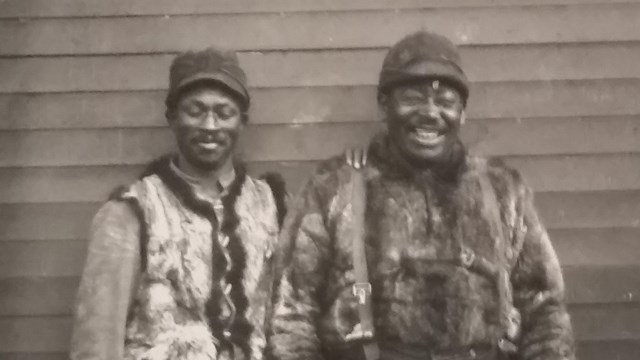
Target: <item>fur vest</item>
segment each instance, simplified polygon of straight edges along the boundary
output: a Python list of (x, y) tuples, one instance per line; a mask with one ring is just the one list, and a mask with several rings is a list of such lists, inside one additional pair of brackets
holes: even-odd
[[(517, 342), (523, 359), (569, 359), (573, 357), (572, 332), (564, 301), (564, 288), (559, 263), (547, 235), (534, 210), (531, 192), (518, 173), (500, 162), (467, 156), (460, 144), (446, 166), (430, 167), (419, 172), (392, 152), (382, 137), (371, 145), (369, 161), (365, 169), (367, 205), (365, 220), (366, 250), (370, 281), (372, 285), (372, 303), (377, 341), (383, 349), (389, 344), (420, 347), (437, 351), (471, 346), (496, 344), (505, 334), (497, 273), (502, 270), (513, 289), (508, 299), (522, 316), (522, 333)], [(348, 188), (350, 170), (342, 159), (335, 158), (322, 164), (292, 208), (281, 235), (287, 244), (283, 248), (270, 347), (271, 355), (280, 360), (322, 359), (323, 355), (348, 346), (358, 327), (359, 317), (352, 286), (354, 282)], [(460, 254), (473, 254), (480, 264), (480, 269), (464, 265)], [(495, 211), (491, 210), (483, 185), (488, 184), (494, 197)]]
[(278, 202), (266, 181), (254, 179), (246, 175), (242, 166), (236, 166), (236, 177), (221, 199), (212, 203), (198, 197), (191, 186), (175, 173), (166, 158), (151, 165), (145, 176), (120, 194), (120, 198), (135, 206), (141, 225), (141, 253), (142, 273), (129, 316), (125, 342), (125, 359), (170, 360), (261, 359), (265, 344), (266, 313), (269, 305), (273, 273), (272, 258), (279, 230)]

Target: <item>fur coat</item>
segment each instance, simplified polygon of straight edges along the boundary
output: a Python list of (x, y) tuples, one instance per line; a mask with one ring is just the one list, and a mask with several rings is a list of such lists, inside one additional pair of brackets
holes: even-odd
[[(380, 137), (372, 143), (368, 163), (364, 170), (367, 192), (365, 223), (366, 250), (370, 281), (373, 289), (372, 301), (376, 338), (382, 349), (390, 343), (439, 350), (496, 344), (505, 334), (498, 288), (490, 275), (460, 265), (458, 259), (462, 249), (469, 250), (486, 263), (488, 268), (504, 269), (512, 291), (510, 303), (521, 317), (520, 335), (515, 339), (521, 358), (527, 360), (561, 360), (574, 358), (572, 330), (564, 299), (564, 286), (559, 263), (551, 243), (533, 205), (532, 193), (519, 174), (499, 161), (468, 156), (460, 144), (447, 168), (417, 171), (390, 150), (386, 138)], [(271, 324), (270, 355), (279, 360), (317, 360), (328, 350), (344, 348), (359, 319), (352, 287), (354, 279), (350, 232), (347, 185), (351, 169), (340, 157), (322, 163), (293, 205), (281, 235), (280, 272), (276, 285), (274, 312)], [(497, 211), (492, 212), (482, 189), (483, 182), (491, 186)]]

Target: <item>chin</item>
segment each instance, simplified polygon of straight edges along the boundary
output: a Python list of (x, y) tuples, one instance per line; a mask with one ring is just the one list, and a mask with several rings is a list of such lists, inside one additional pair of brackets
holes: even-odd
[(430, 162), (437, 161), (443, 157), (444, 152), (442, 148), (438, 147), (439, 148), (431, 148), (427, 149), (423, 148), (414, 148), (404, 149), (407, 155), (414, 160), (419, 161)]

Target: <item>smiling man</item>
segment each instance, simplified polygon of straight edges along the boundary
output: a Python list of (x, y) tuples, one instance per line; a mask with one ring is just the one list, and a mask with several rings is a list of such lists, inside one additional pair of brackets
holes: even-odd
[(88, 255), (78, 294), (71, 350), (71, 359), (102, 359), (189, 360), (261, 359), (266, 342), (265, 329), (273, 274), (272, 255), (284, 210), (284, 183), (277, 178), (255, 179), (247, 175), (243, 163), (233, 157), (238, 139), (247, 123), (250, 100), (245, 73), (240, 67), (235, 53), (211, 48), (202, 51), (182, 53), (175, 58), (170, 69), (169, 89), (166, 99), (166, 117), (176, 140), (178, 151), (153, 162), (137, 182), (116, 192), (95, 217), (91, 229)]
[(378, 86), (378, 104), (385, 115), (386, 131), (372, 140), (367, 161), (358, 174), (339, 156), (322, 164), (296, 201), (283, 228), (283, 244), (269, 348), (270, 355), (279, 360), (359, 360), (410, 360), (475, 359), (570, 360), (574, 358), (573, 336), (564, 298), (564, 284), (556, 254), (534, 207), (531, 193), (518, 172), (497, 161), (470, 156), (460, 140), (469, 88), (456, 47), (444, 37), (428, 32), (417, 32), (394, 44), (384, 60)]

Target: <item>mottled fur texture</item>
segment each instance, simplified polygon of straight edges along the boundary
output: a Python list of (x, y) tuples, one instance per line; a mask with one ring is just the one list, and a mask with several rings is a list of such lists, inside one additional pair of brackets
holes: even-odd
[[(236, 164), (236, 177), (221, 200), (223, 211), (216, 211), (214, 205), (195, 194), (194, 189), (170, 168), (168, 157), (153, 163), (140, 180), (118, 196), (137, 207), (146, 239), (141, 242), (146, 262), (127, 328), (126, 359), (261, 359), (265, 343), (265, 314), (270, 298), (270, 288), (263, 283), (270, 283), (273, 276), (272, 256), (278, 233), (278, 212), (273, 194), (266, 182), (248, 177), (240, 163)], [(236, 310), (232, 324), (226, 324), (221, 317), (221, 303), (225, 295), (221, 287), (228, 283), (232, 286), (229, 297)], [(230, 240), (225, 248), (219, 239), (222, 235)], [(231, 337), (227, 339), (222, 333), (227, 329), (231, 331)]]
[[(574, 356), (572, 331), (564, 300), (564, 287), (559, 263), (545, 230), (536, 215), (531, 192), (516, 171), (495, 160), (488, 161), (466, 155), (461, 145), (452, 156), (448, 165), (417, 171), (390, 150), (385, 137), (374, 140), (370, 150), (370, 159), (364, 171), (367, 183), (366, 243), (368, 266), (373, 289), (373, 308), (377, 340), (384, 350), (386, 344), (403, 344), (427, 348), (435, 351), (494, 344), (504, 337), (506, 331), (500, 320), (500, 305), (495, 281), (485, 274), (460, 266), (459, 255), (462, 248), (470, 249), (496, 267), (506, 269), (512, 279), (515, 306), (522, 316), (522, 334), (517, 343), (523, 360), (571, 360)], [(280, 360), (322, 359), (325, 352), (343, 348), (347, 345), (346, 337), (359, 321), (351, 286), (354, 281), (351, 247), (347, 186), (350, 170), (340, 157), (322, 164), (293, 206), (282, 231), (281, 278), (278, 282), (269, 355)], [(486, 177), (494, 192), (499, 208), (499, 219), (489, 210), (481, 189), (481, 177)], [(500, 238), (496, 226), (502, 226), (504, 238)]]

